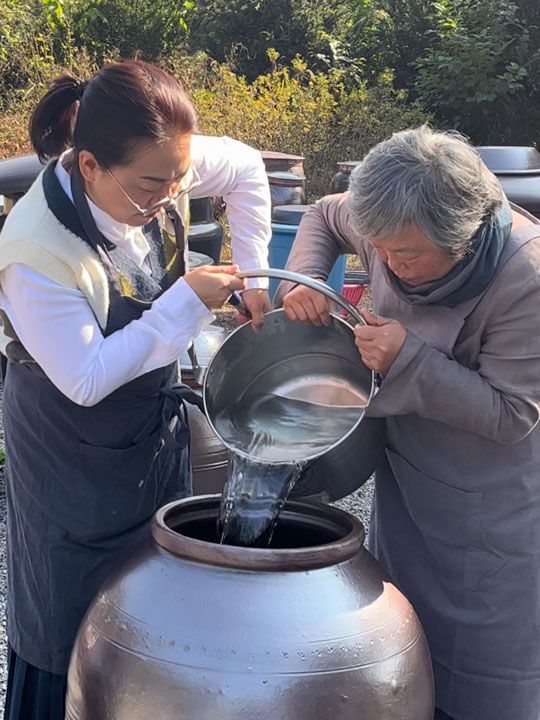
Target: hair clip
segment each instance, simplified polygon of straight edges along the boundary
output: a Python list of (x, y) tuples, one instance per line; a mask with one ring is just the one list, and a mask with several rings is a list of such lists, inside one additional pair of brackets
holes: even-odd
[(83, 96), (85, 90), (87, 86), (87, 81), (82, 81), (80, 80), (75, 83), (74, 87), (74, 91), (76, 99), (80, 100)]

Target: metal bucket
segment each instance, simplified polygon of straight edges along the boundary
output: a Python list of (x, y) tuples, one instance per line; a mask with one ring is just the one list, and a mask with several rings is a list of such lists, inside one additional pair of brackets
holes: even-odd
[[(255, 388), (257, 392), (279, 396), (293, 392), (298, 397), (320, 396), (328, 392), (341, 402), (349, 403), (352, 397), (364, 398), (364, 407), (357, 406), (356, 418), (347, 431), (337, 437), (333, 432), (332, 421), (327, 422), (328, 443), (320, 452), (294, 459), (309, 462), (297, 486), (295, 495), (315, 495), (332, 500), (354, 491), (371, 476), (384, 448), (384, 420), (364, 418), (365, 410), (377, 388), (374, 373), (362, 363), (354, 341), (354, 334), (350, 325), (337, 315), (331, 315), (331, 327), (319, 327), (291, 322), (282, 310), (274, 310), (266, 316), (262, 331), (254, 334), (249, 324), (239, 327), (227, 338), (210, 363), (204, 380), (203, 393), (206, 414), (213, 429), (227, 447), (243, 456), (253, 456), (244, 447), (223, 436), (216, 419), (225, 414), (248, 389)], [(362, 316), (343, 298), (322, 282), (283, 270), (243, 271), (242, 277), (270, 276), (306, 285), (323, 293), (349, 312), (357, 322), (364, 323)], [(279, 453), (273, 458), (257, 458), (269, 464), (291, 461), (290, 456), (279, 457)]]

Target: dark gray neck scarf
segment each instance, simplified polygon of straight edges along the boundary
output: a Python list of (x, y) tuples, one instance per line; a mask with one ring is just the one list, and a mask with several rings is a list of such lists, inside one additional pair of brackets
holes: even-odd
[(384, 264), (388, 283), (398, 295), (410, 303), (418, 305), (426, 304), (454, 307), (479, 295), (486, 289), (496, 274), (498, 261), (504, 246), (510, 235), (513, 221), (512, 211), (505, 196), (502, 205), (496, 214), (483, 222), (474, 236), (470, 251), (442, 278), (420, 285), (412, 286), (402, 281)]

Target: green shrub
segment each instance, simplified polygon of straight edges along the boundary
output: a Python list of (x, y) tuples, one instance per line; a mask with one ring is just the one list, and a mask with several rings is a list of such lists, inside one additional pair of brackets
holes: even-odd
[[(540, 49), (538, 45), (538, 28), (533, 28), (521, 17), (518, 5), (507, 0), (456, 0), (452, 2), (439, 3), (439, 16), (433, 45), (416, 63), (419, 73), (416, 85), (417, 95), (423, 106), (431, 110), (444, 123), (464, 131), (477, 141), (487, 143), (525, 144), (540, 140)], [(531, 31), (536, 32), (536, 37), (531, 36)]]
[(350, 18), (346, 37), (351, 55), (362, 63), (366, 78), (371, 81), (375, 80), (383, 73), (391, 72), (394, 86), (399, 89), (413, 90), (417, 72), (415, 66), (416, 59), (423, 55), (433, 42), (431, 31), (436, 27), (438, 2), (434, 0), (361, 0), (351, 3)]
[[(251, 83), (231, 70), (229, 66), (209, 59), (203, 55), (188, 57), (177, 55), (168, 59), (166, 67), (182, 81), (188, 90), (198, 111), (201, 130), (210, 134), (229, 135), (259, 148), (304, 155), (310, 198), (327, 194), (338, 161), (361, 158), (370, 147), (396, 130), (420, 124), (430, 118), (415, 105), (407, 103), (406, 93), (394, 91), (388, 82), (371, 88), (361, 85), (351, 90), (345, 81), (343, 70), (313, 73), (300, 58), (294, 60), (291, 68), (277, 66)], [(27, 134), (28, 117), (50, 79), (61, 71), (61, 67), (51, 63), (27, 84), (24, 97), (16, 95), (0, 117), (0, 158), (30, 152)], [(96, 71), (96, 66), (86, 53), (72, 53), (70, 68), (77, 76), (88, 77)], [(276, 55), (270, 53), (271, 60), (276, 63)]]
[(162, 56), (175, 51), (185, 43), (188, 29), (187, 21), (195, 6), (195, 0), (104, 0), (67, 0), (72, 9), (70, 24), (74, 43), (80, 48), (85, 48), (100, 62), (114, 52), (121, 58), (141, 57), (149, 61), (155, 61)]
[[(397, 130), (420, 124), (430, 119), (417, 105), (407, 103), (406, 93), (394, 91), (389, 83), (381, 83), (372, 89), (363, 85), (351, 90), (344, 79), (344, 71), (313, 72), (297, 57), (290, 68), (275, 65), (273, 70), (258, 77), (251, 83), (235, 73), (226, 65), (198, 56), (188, 62), (182, 57), (169, 65), (189, 89), (199, 114), (201, 129), (209, 134), (227, 134), (263, 150), (276, 150), (304, 156), (310, 196), (319, 196), (328, 192), (338, 161), (361, 158), (371, 146)], [(276, 62), (276, 55), (270, 53), (272, 59)]]
[(39, 0), (4, 0), (0, 5), (0, 109), (4, 107), (25, 91), (29, 83), (45, 76), (52, 57), (51, 35), (43, 12), (43, 7)]
[(305, 57), (311, 68), (323, 69), (334, 54), (334, 43), (342, 38), (345, 31), (350, 0), (274, 0), (199, 0), (190, 19), (189, 43), (194, 50), (202, 50), (221, 62), (233, 60), (236, 71), (251, 80), (271, 70), (268, 51), (275, 48), (282, 64), (290, 64), (298, 54)]

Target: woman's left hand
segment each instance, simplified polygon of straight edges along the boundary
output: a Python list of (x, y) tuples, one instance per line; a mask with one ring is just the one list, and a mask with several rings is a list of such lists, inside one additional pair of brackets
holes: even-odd
[(242, 302), (245, 308), (251, 317), (252, 321), (252, 327), (255, 332), (261, 331), (264, 321), (264, 314), (272, 310), (272, 304), (267, 290), (255, 288), (245, 290), (241, 294)]
[(395, 320), (375, 315), (367, 310), (362, 310), (362, 315), (368, 325), (356, 325), (354, 329), (355, 342), (364, 363), (376, 373), (386, 374), (398, 355), (405, 341), (407, 331), (402, 324)]

